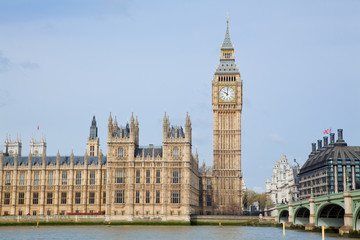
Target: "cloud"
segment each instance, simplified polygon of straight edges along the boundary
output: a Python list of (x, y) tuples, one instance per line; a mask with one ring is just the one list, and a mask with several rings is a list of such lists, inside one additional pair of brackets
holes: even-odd
[(284, 143), (285, 141), (285, 139), (278, 134), (274, 133), (271, 133), (268, 137), (270, 141), (280, 143)]
[(253, 188), (253, 192), (254, 191), (258, 193), (262, 193), (265, 192), (263, 188), (258, 186), (254, 186)]
[(39, 65), (30, 61), (23, 61), (25, 62), (16, 63), (12, 62), (9, 58), (3, 55), (1, 51), (0, 52), (0, 72), (5, 72), (9, 71), (12, 67), (20, 67), (24, 69), (35, 69), (39, 68)]
[(35, 69), (39, 68), (39, 65), (35, 63), (27, 61), (25, 62), (23, 62), (19, 64), (19, 65), (25, 69)]
[(8, 70), (10, 66), (11, 62), (10, 59), (6, 58), (8, 57), (3, 56), (3, 55), (0, 51), (0, 72), (4, 72)]

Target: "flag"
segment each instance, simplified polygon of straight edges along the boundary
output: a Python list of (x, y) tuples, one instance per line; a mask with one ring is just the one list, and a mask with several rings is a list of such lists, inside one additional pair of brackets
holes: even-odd
[(37, 127), (37, 130), (39, 130), (39, 124)]
[(331, 127), (330, 129), (326, 129), (323, 133), (324, 134), (330, 134), (331, 132)]

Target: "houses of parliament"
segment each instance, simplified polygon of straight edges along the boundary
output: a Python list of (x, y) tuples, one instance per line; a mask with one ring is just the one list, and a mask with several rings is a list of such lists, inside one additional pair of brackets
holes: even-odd
[(139, 147), (139, 121), (132, 114), (128, 123), (118, 123), (115, 116), (109, 115), (107, 130), (107, 155), (105, 156), (99, 148), (100, 144), (95, 116), (93, 117), (87, 142), (87, 150), (84, 156), (62, 155), (58, 152), (56, 156), (46, 156), (46, 139), (37, 140), (33, 137), (30, 142), (30, 153), (26, 156), (22, 156), (22, 139), (13, 140), (6, 138), (3, 151), (0, 155), (0, 215), (40, 215), (101, 214), (115, 220), (134, 221), (138, 219), (152, 219), (189, 221), (191, 215), (234, 214), (238, 215), (242, 213), (241, 133), (242, 91), (242, 82), (239, 70), (235, 63), (234, 48), (230, 38), (228, 20), (226, 34), (220, 50), (220, 62), (211, 81), (212, 87), (213, 133), (213, 167), (199, 166), (198, 154), (192, 151), (192, 123), (189, 115), (184, 116), (184, 127), (176, 127), (171, 124), (169, 115), (164, 115), (162, 129), (162, 147), (155, 147), (151, 144), (147, 147)]

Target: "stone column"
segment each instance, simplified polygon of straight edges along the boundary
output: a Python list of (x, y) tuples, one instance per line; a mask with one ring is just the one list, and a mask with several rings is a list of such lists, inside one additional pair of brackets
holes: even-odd
[(45, 209), (45, 186), (46, 172), (45, 167), (46, 169), (46, 159), (45, 152), (42, 157), (43, 159), (42, 158), (41, 175), (40, 182), (41, 187), (40, 196), (40, 202), (39, 200), (40, 206), (40, 215), (44, 215)]
[(73, 209), (74, 199), (73, 194), (75, 173), (74, 175), (74, 155), (72, 151), (70, 158), (70, 165), (69, 188), (69, 202), (70, 212), (74, 212)]
[(355, 168), (353, 164), (352, 169), (352, 190), (355, 190), (356, 189), (355, 176)]
[(85, 170), (84, 173), (84, 183), (83, 200), (84, 212), (86, 213), (88, 211), (87, 208), (88, 200), (87, 202), (88, 196), (88, 184), (89, 186), (88, 177), (88, 156), (86, 151), (84, 159)]
[(313, 193), (312, 193), (310, 198), (309, 199), (310, 210), (309, 223), (305, 226), (305, 230), (310, 230), (314, 229), (315, 225), (315, 204), (314, 200)]
[(350, 233), (348, 232), (353, 231), (353, 221), (352, 204), (352, 200), (351, 193), (348, 189), (343, 193), (344, 199), (345, 212), (344, 217), (344, 226), (342, 226), (339, 230), (339, 232), (341, 235), (345, 233)]
[(14, 169), (12, 179), (13, 177), (12, 182), (11, 181), (13, 188), (12, 186), (11, 203), (11, 215), (15, 215), (16, 214), (16, 210), (17, 202), (16, 204), (17, 194), (17, 181), (16, 183), (17, 177), (18, 160), (18, 156), (17, 153), (14, 157)]
[(293, 208), (293, 206), (291, 200), (288, 205), (289, 216), (288, 217), (288, 224), (286, 225), (293, 225), (293, 211), (294, 213)]
[(337, 165), (334, 165), (334, 177), (335, 187), (334, 185), (335, 189), (335, 193), (338, 193), (338, 177), (337, 179), (338, 174), (337, 169)]
[(28, 162), (27, 180), (27, 184), (25, 196), (26, 211), (26, 215), (30, 214), (31, 197), (31, 193), (32, 175), (32, 164), (31, 159), (32, 161), (32, 157), (31, 153), (29, 153)]
[(60, 155), (58, 151), (57, 156), (56, 164), (55, 179), (55, 210), (54, 214), (56, 215), (59, 214), (59, 190), (61, 182), (60, 177)]
[(275, 218), (275, 223), (279, 223), (279, 214), (278, 205), (276, 204), (274, 212)]
[(97, 187), (97, 194), (95, 203), (97, 203), (98, 207), (97, 206), (97, 211), (101, 212), (99, 211), (103, 210), (101, 208), (102, 186), (102, 174), (101, 167), (102, 169), (101, 162), (101, 155), (98, 155), (98, 167), (96, 175), (96, 183), (95, 183)]

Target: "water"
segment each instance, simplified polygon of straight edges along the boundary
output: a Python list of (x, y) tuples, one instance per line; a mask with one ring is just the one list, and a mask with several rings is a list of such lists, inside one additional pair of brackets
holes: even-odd
[[(215, 226), (114, 226), (104, 226), (40, 226), (39, 228), (26, 226), (0, 227), (0, 239), (45, 239), (75, 239), (79, 240), (84, 239), (88, 240), (93, 239), (98, 240), (117, 239), (134, 239), (159, 240), (163, 239), (170, 240), (174, 239), (179, 240), (192, 240), (190, 239), (198, 240), (205, 239), (209, 240), (213, 239), (220, 240), (224, 239), (251, 240), (276, 240), (274, 239), (284, 240), (283, 236), (282, 229), (269, 227), (257, 227), (225, 226), (221, 227)], [(290, 230), (287, 230), (285, 239), (298, 240), (317, 240), (321, 239), (321, 234)], [(344, 239), (339, 237), (335, 234), (327, 234), (325, 240), (334, 239)]]

